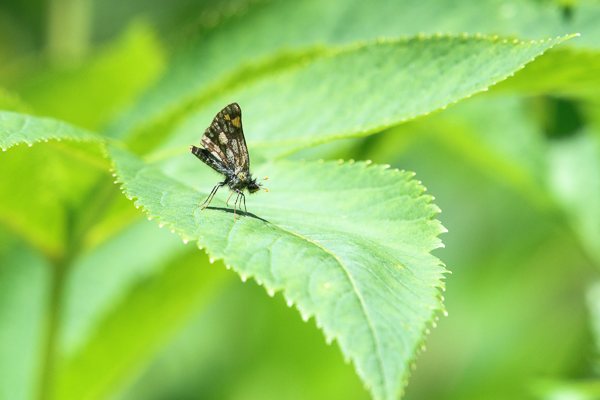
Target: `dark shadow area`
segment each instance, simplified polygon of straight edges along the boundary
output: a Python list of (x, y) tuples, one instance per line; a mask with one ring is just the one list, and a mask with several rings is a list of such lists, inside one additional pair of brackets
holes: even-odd
[(574, 8), (572, 4), (564, 4), (560, 7), (563, 21), (568, 23), (572, 21), (574, 17), (574, 12), (575, 12)]
[[(271, 223), (269, 221), (258, 216), (252, 213), (240, 210), (235, 210), (236, 215), (237, 215), (254, 218), (267, 223)], [(234, 210), (231, 208), (220, 207), (208, 206), (207, 209), (218, 210), (233, 214)]]
[(550, 140), (558, 140), (574, 136), (581, 132), (585, 124), (585, 117), (578, 102), (569, 99), (551, 96), (545, 96), (537, 99), (537, 104), (538, 110), (536, 118), (541, 126), (545, 137)]

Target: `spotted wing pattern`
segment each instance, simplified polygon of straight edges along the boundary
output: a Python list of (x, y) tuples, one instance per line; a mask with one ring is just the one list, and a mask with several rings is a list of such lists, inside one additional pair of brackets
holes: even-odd
[(211, 153), (211, 152), (206, 149), (199, 147), (195, 146), (191, 146), (190, 149), (194, 155), (216, 171), (226, 176), (232, 171)]
[(249, 171), (249, 157), (242, 126), (241, 107), (236, 103), (232, 103), (224, 108), (216, 115), (211, 124), (206, 130), (202, 138), (202, 145), (217, 159), (223, 163), (226, 168), (234, 172)]

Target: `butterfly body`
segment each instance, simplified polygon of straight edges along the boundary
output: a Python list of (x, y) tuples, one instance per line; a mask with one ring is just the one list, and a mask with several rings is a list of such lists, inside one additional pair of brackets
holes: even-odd
[(224, 181), (217, 184), (203, 203), (204, 208), (208, 206), (219, 188), (226, 185), (237, 195), (234, 205), (234, 214), (239, 201), (243, 202), (245, 209), (245, 199), (244, 190), (253, 193), (260, 189), (260, 184), (251, 176), (249, 165), (249, 156), (242, 127), (241, 110), (237, 103), (232, 103), (224, 108), (216, 115), (211, 124), (206, 130), (202, 138), (203, 147), (191, 146), (191, 152), (203, 162), (225, 177)]

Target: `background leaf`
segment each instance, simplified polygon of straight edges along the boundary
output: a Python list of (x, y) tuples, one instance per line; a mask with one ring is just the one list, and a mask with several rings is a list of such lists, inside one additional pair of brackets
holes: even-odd
[[(444, 225), (450, 228), (443, 257), (453, 271), (445, 304), (451, 313), (427, 339), (427, 351), (419, 355), (405, 399), (467, 400), (596, 395), (598, 372), (593, 320), (584, 295), (598, 278), (596, 174), (599, 121), (599, 5), (597, 1), (475, 0), (434, 1), (276, 0), (160, 1), (6, 0), (0, 6), (0, 108), (61, 119), (128, 140), (128, 149), (147, 154), (141, 165), (196, 196), (180, 213), (195, 207), (218, 177), (186, 152), (219, 108), (243, 94), (244, 121), (251, 143), (252, 171), (273, 175), (272, 192), (248, 197), (250, 212), (277, 214), (277, 222), (306, 227), (310, 219), (294, 213), (308, 192), (329, 202), (353, 204), (351, 193), (336, 190), (337, 180), (319, 170), (306, 179), (314, 160), (365, 159), (417, 171), (444, 210)], [(59, 124), (40, 118), (14, 116), (1, 123), (0, 146), (11, 150), (0, 154), (0, 340), (0, 397), (43, 400), (95, 397), (123, 399), (207, 398), (236, 400), (369, 398), (351, 364), (343, 363), (337, 346), (328, 346), (313, 323), (305, 323), (278, 295), (274, 301), (255, 282), (244, 283), (173, 234), (147, 221), (112, 181), (99, 134), (83, 141), (51, 140)], [(521, 69), (483, 94), (447, 108), (434, 88), (405, 78), (397, 66), (414, 66), (439, 73), (430, 82), (472, 94), (463, 84), (483, 79), (476, 71), (464, 77), (452, 65), (440, 70), (435, 62), (451, 59), (458, 43), (432, 47), (430, 42), (451, 37), (460, 43), (501, 35), (503, 55), (512, 55), (511, 45), (574, 33), (581, 35), (549, 50)], [(422, 53), (402, 49), (420, 63), (401, 63), (376, 50), (398, 43), (415, 45)], [(373, 197), (363, 211), (379, 222), (397, 202)], [(250, 264), (238, 248), (259, 255), (260, 244), (237, 241), (221, 252)], [(350, 224), (339, 217), (318, 239), (325, 241)], [(425, 340), (425, 335), (400, 327), (393, 337)], [(370, 190), (371, 180), (355, 173), (361, 191)], [(359, 220), (361, 239), (373, 231), (367, 220)], [(305, 182), (326, 188), (325, 192), (305, 191)], [(290, 160), (265, 164), (263, 159), (285, 155)], [(204, 240), (225, 248), (219, 237), (207, 235)], [(218, 226), (234, 227), (229, 214)], [(324, 163), (324, 167), (363, 169)], [(432, 316), (424, 307), (416, 317)], [(289, 209), (275, 210), (281, 199)], [(423, 114), (413, 119), (416, 104)], [(318, 216), (328, 208), (319, 202)]]
[[(460, 0), (441, 4), (435, 0), (414, 0), (402, 2), (383, 0), (363, 4), (347, 0), (335, 0), (324, 4), (317, 0), (289, 1), (275, 0), (255, 5), (232, 16), (208, 32), (202, 31), (192, 42), (186, 41), (161, 79), (142, 99), (139, 104), (110, 129), (114, 134), (127, 135), (152, 124), (162, 125), (175, 114), (180, 113), (195, 99), (200, 99), (213, 91), (253, 79), (244, 72), (247, 66), (263, 62), (269, 69), (267, 60), (275, 60), (284, 53), (321, 46), (333, 47), (343, 44), (374, 39), (437, 33), (471, 34), (484, 33), (533, 39), (579, 32), (583, 34), (583, 38), (572, 45), (594, 49), (599, 47), (597, 20), (600, 10), (597, 2), (581, 2), (571, 9), (571, 18), (564, 18), (564, 9), (570, 6), (555, 2), (523, 1), (508, 3), (496, 0), (477, 1), (476, 8), (471, 0)], [(252, 37), (252, 45), (247, 44)]]
[[(129, 381), (135, 377), (156, 351), (178, 331), (183, 323), (219, 291), (226, 277), (222, 268), (210, 268), (207, 259), (183, 246), (178, 238), (145, 221), (140, 221), (81, 257), (75, 264), (66, 288), (62, 335), (59, 345), (60, 362), (57, 373), (57, 384), (55, 397), (63, 399), (100, 398), (118, 393)], [(133, 331), (146, 332), (143, 336), (129, 334)], [(115, 354), (112, 350), (118, 342), (119, 351)]]
[(525, 42), (473, 37), (430, 37), (371, 44), (346, 50), (329, 57), (318, 58), (292, 70), (269, 77), (220, 96), (181, 124), (165, 148), (177, 146), (182, 150), (197, 141), (206, 124), (223, 105), (235, 100), (240, 103), (245, 112), (244, 125), (247, 138), (251, 147), (260, 149), (263, 154), (272, 155), (341, 138), (367, 135), (444, 107), (483, 90), (506, 77), (549, 48), (565, 39), (561, 38), (537, 42)]
[(212, 398), (260, 398), (264, 400), (319, 398), (341, 397), (350, 400), (366, 400), (370, 397), (349, 363), (341, 362), (338, 346), (328, 346), (323, 340), (322, 334), (312, 322), (305, 323), (283, 301), (265, 296), (264, 289), (251, 281), (241, 284), (238, 278), (230, 281), (205, 307), (200, 310), (177, 335), (171, 343), (160, 352), (150, 366), (120, 398), (142, 398), (150, 400), (182, 397), (189, 393), (200, 393)]
[(0, 360), (0, 398), (26, 399), (33, 398), (36, 394), (37, 380), (40, 357), (44, 344), (44, 320), (46, 299), (50, 290), (47, 261), (39, 254), (29, 249), (22, 243), (6, 240), (5, 244), (11, 241), (11, 245), (0, 254), (0, 318), (3, 322), (0, 326), (0, 349), (3, 355)]
[[(494, 399), (530, 397), (533, 383), (551, 377), (585, 377), (589, 368), (590, 346), (586, 311), (582, 290), (598, 271), (558, 214), (542, 209), (508, 179), (502, 168), (491, 168), (503, 153), (499, 151), (485, 163), (476, 155), (491, 151), (478, 149), (485, 144), (485, 134), (498, 117), (498, 133), (517, 147), (527, 148), (533, 160), (536, 140), (526, 137), (517, 140), (505, 127), (521, 117), (512, 110), (510, 121), (500, 107), (504, 101), (493, 101), (485, 114), (477, 115), (474, 121), (487, 121), (481, 128), (481, 135), (468, 136), (480, 132), (457, 117), (469, 115), (468, 110), (483, 112), (483, 98), (468, 100), (479, 105), (465, 103), (435, 116), (440, 123), (445, 112), (452, 115), (444, 124), (426, 124), (424, 120), (404, 125), (407, 129), (369, 138), (367, 145), (360, 146), (363, 156), (417, 170), (431, 192), (436, 194), (436, 202), (443, 210), (443, 221), (449, 232), (444, 235), (444, 261), (453, 268), (445, 303), (450, 317), (442, 319), (427, 341), (427, 350), (420, 356), (405, 397), (411, 399), (445, 398)], [(518, 152), (504, 161), (516, 163)], [(516, 130), (515, 135), (523, 135), (525, 131)], [(458, 137), (457, 143), (453, 143), (454, 134)]]
[(97, 212), (89, 198), (82, 198), (81, 193), (93, 192), (92, 196), (102, 204), (110, 193), (103, 193), (97, 184), (98, 180), (108, 179), (108, 164), (99, 146), (101, 140), (99, 136), (53, 119), (35, 117), (9, 112), (0, 112), (0, 147), (4, 150), (16, 145), (25, 143), (29, 146), (42, 142), (31, 149), (22, 146), (2, 154), (0, 161), (4, 176), (0, 183), (0, 218), (5, 226), (26, 240), (36, 248), (54, 260), (64, 257), (72, 238), (71, 229), (75, 224), (76, 210), (84, 207), (93, 213)]
[[(139, 22), (130, 26), (121, 36), (81, 62), (52, 67), (32, 76), (25, 76), (6, 83), (14, 90), (18, 91), (24, 100), (38, 115), (49, 115), (91, 129), (98, 129), (131, 105), (142, 90), (155, 80), (163, 70), (165, 61), (165, 52), (153, 31), (147, 24)], [(35, 68), (42, 69), (37, 64)]]
[(74, 127), (64, 122), (48, 118), (38, 118), (23, 114), (12, 112), (0, 111), (0, 147), (4, 152), (9, 148), (18, 144), (26, 144), (30, 146), (37, 142), (46, 142), (50, 140), (89, 141), (102, 142), (100, 137), (88, 131)]
[(590, 253), (600, 260), (600, 143), (595, 136), (582, 134), (555, 144), (552, 148), (550, 154), (552, 160), (550, 174), (551, 188), (553, 193), (564, 208), (573, 222), (574, 227), (580, 238)]
[(514, 78), (501, 82), (493, 91), (518, 93), (528, 95), (550, 95), (571, 98), (578, 98), (591, 99), (596, 98), (600, 88), (600, 78), (598, 78), (600, 70), (600, 51), (575, 49), (566, 47), (555, 48), (543, 57), (538, 58), (525, 69), (516, 74)]

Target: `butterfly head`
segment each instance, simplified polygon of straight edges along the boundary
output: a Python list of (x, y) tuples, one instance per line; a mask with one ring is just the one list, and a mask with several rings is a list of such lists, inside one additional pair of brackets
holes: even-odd
[(249, 192), (253, 193), (259, 190), (263, 190), (266, 192), (270, 191), (269, 190), (263, 186), (263, 181), (265, 181), (269, 179), (268, 177), (264, 177), (260, 182), (257, 182), (255, 178), (251, 178), (249, 183), (247, 187)]
[(252, 178), (249, 182), (247, 188), (250, 193), (253, 193), (259, 190), (260, 190), (262, 185), (259, 183), (257, 183), (256, 179)]

